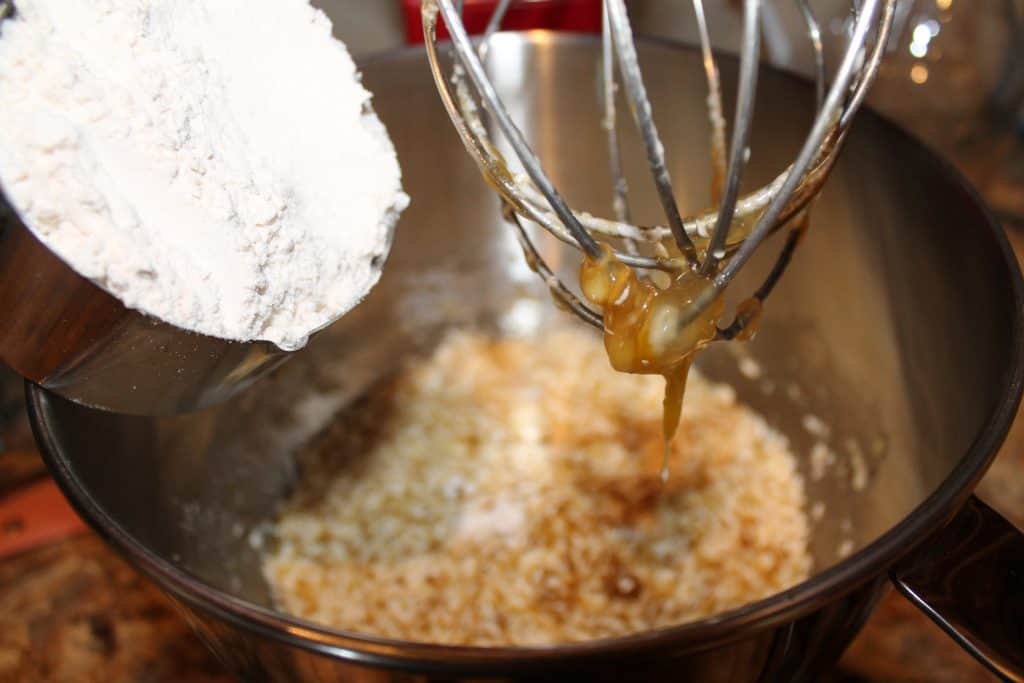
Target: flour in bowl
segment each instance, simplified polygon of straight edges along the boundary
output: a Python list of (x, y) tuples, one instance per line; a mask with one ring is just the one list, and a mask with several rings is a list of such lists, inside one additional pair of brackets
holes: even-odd
[(309, 335), (347, 312), (367, 294), (379, 278), (397, 218), (407, 204), (395, 151), (383, 125), (369, 108), (370, 99), (343, 44), (332, 37), (330, 20), (305, 0), (90, 0), (17, 0), (17, 15), (0, 26), (0, 182), (5, 196), (33, 232), (70, 265), (129, 306), (189, 330), (235, 340), (266, 339), (289, 351), (304, 345)]

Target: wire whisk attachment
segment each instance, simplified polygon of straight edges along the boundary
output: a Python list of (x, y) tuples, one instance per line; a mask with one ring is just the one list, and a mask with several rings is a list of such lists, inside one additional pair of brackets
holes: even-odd
[[(535, 247), (522, 220), (537, 224), (559, 239), (579, 249), (592, 261), (605, 257), (608, 244), (615, 260), (633, 268), (672, 274), (697, 272), (711, 283), (695, 301), (689, 316), (696, 319), (720, 296), (769, 234), (788, 223), (791, 230), (772, 270), (752, 297), (759, 305), (769, 295), (788, 264), (807, 224), (805, 213), (830, 173), (853, 119), (876, 75), (893, 25), (896, 0), (851, 0), (851, 27), (842, 57), (830, 80), (826, 70), (822, 32), (808, 0), (795, 0), (815, 56), (817, 109), (812, 126), (795, 160), (769, 184), (741, 197), (740, 186), (747, 162), (760, 56), (761, 0), (743, 0), (737, 103), (728, 142), (719, 80), (702, 0), (691, 0), (696, 18), (708, 88), (707, 97), (711, 131), (712, 200), (717, 206), (693, 216), (683, 216), (678, 206), (663, 147), (641, 71), (632, 29), (624, 0), (604, 0), (601, 60), (604, 119), (612, 181), (614, 217), (600, 217), (572, 209), (552, 181), (490, 81), (484, 66), (490, 38), (498, 28), (512, 0), (500, 1), (482, 39), (474, 46), (461, 20), (461, 3), (450, 0), (422, 0), (422, 15), (427, 51), (437, 88), (457, 131), (488, 183), (499, 192), (528, 260), (560, 302), (588, 323), (601, 327), (603, 314), (583, 302), (556, 276)], [(618, 89), (620, 82), (640, 137), (665, 219), (665, 225), (641, 226), (630, 221), (629, 188), (624, 178), (616, 130)], [(442, 65), (436, 25), (440, 16), (450, 31), (455, 60), (449, 74)], [(483, 119), (486, 114), (509, 144), (522, 171), (516, 172), (493, 141)], [(716, 340), (741, 337), (749, 319), (742, 306), (732, 324), (718, 329)]]

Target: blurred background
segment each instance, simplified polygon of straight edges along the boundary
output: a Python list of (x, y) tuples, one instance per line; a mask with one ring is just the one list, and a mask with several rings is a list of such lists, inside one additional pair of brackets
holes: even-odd
[[(940, 150), (966, 173), (1007, 227), (1024, 229), (1024, 0), (901, 0), (898, 5), (896, 24), (881, 74), (868, 103)], [(420, 37), (419, 0), (317, 0), (331, 15), (349, 17), (350, 24), (337, 22), (336, 31), (357, 55), (398, 48)], [(776, 66), (809, 75), (813, 68), (813, 58), (796, 3), (791, 0), (764, 1), (764, 57)], [(636, 33), (696, 43), (695, 25), (689, 0), (627, 0)], [(598, 25), (600, 0), (520, 0), (509, 22), (516, 28), (540, 24), (585, 31)], [(742, 2), (735, 0), (710, 0), (705, 3), (714, 44), (724, 51), (735, 51)], [(847, 34), (850, 0), (810, 0), (823, 30), (837, 36)], [(467, 14), (479, 17), (477, 24), (482, 26), (496, 0), (467, 0)], [(831, 62), (834, 66), (841, 43), (832, 39)]]

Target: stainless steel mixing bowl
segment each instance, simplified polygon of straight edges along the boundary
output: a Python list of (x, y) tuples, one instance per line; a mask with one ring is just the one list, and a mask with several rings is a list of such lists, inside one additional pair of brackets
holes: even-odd
[[(837, 464), (825, 478), (807, 478), (810, 499), (825, 502), (824, 515), (813, 527), (814, 577), (788, 591), (704, 621), (626, 638), (569, 646), (527, 649), (437, 647), (376, 639), (325, 628), (273, 611), (252, 536), (295, 482), (294, 450), (405, 355), (431, 346), (445, 329), (461, 323), (520, 329), (569, 319), (551, 306), (499, 215), (499, 207), (449, 127), (418, 49), (366, 62), (365, 79), (399, 150), (413, 204), (401, 225), (384, 279), (363, 306), (326, 331), (276, 373), (233, 400), (203, 413), (165, 418), (127, 417), (91, 410), (35, 385), (27, 388), (37, 439), (61, 487), (95, 528), (175, 599), (207, 644), (244, 680), (403, 680), (473, 678), (657, 678), (707, 681), (812, 680), (838, 657), (892, 579), (989, 663), (1008, 672), (1021, 665), (1022, 583), (1011, 563), (1024, 564), (1020, 534), (969, 495), (1009, 429), (1022, 390), (1022, 277), (1002, 232), (956, 173), (906, 134), (870, 113), (863, 115), (815, 212), (812, 230), (770, 305), (760, 335), (747, 349), (763, 371), (757, 379), (738, 372), (734, 348), (718, 346), (701, 359), (705, 373), (734, 383), (740, 396), (788, 434), (796, 450), (807, 455), (818, 438), (803, 427), (809, 412), (830, 424)], [(531, 33), (499, 35), (491, 52), (497, 85), (573, 206), (611, 213), (596, 91), (598, 45), (588, 39)], [(706, 119), (699, 55), (673, 45), (647, 43), (640, 54), (685, 206), (699, 206), (706, 197)], [(781, 170), (803, 138), (812, 108), (813, 87), (796, 77), (767, 69), (761, 75), (749, 182), (762, 183)], [(641, 221), (653, 219), (658, 206), (637, 139), (623, 133)], [(577, 267), (579, 258), (546, 241), (546, 255), (567, 274)], [(759, 274), (755, 263), (737, 289), (743, 292)], [(734, 83), (734, 65), (726, 62), (722, 78)]]

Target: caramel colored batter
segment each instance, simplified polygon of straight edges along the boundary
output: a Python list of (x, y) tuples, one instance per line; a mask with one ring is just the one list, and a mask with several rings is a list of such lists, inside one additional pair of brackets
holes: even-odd
[(683, 324), (700, 294), (712, 285), (711, 280), (691, 270), (685, 270), (662, 289), (646, 278), (641, 278), (630, 268), (615, 258), (610, 247), (604, 245), (601, 259), (585, 259), (580, 270), (581, 289), (588, 300), (602, 309), (604, 324), (604, 343), (612, 366), (618, 371), (636, 374), (661, 374), (666, 381), (663, 415), (663, 432), (666, 445), (674, 436), (678, 426), (688, 373), (695, 355), (716, 337), (718, 320), (722, 314), (723, 304), (721, 297), (691, 322)]

